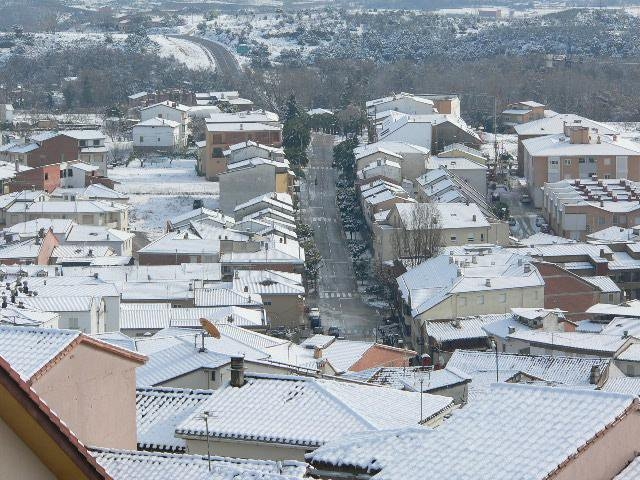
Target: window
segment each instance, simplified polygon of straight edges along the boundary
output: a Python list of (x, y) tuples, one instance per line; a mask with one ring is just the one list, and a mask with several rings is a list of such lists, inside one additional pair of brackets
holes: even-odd
[(223, 157), (223, 150), (220, 148), (214, 148), (212, 152), (212, 157), (215, 158), (219, 158)]
[(85, 141), (87, 140), (80, 140), (79, 143), (81, 147), (85, 147), (87, 142)]
[(484, 242), (484, 235), (482, 232), (480, 235), (480, 241), (483, 242)]
[(93, 145), (95, 146), (99, 146), (100, 144), (100, 140), (93, 140)]
[(596, 163), (595, 158), (591, 157), (588, 158), (589, 163)]
[(604, 225), (605, 223), (605, 218), (603, 216), (599, 216), (597, 220), (598, 225)]
[(475, 240), (475, 234), (469, 234), (467, 238), (467, 241), (470, 242), (474, 242)]
[(484, 295), (479, 295), (477, 298), (477, 304), (479, 305), (483, 305), (484, 303)]
[(466, 306), (467, 302), (465, 297), (459, 297), (458, 300), (458, 306)]
[(450, 238), (451, 243), (457, 243), (457, 237), (453, 235)]
[(500, 293), (498, 296), (498, 302), (501, 303), (506, 303), (506, 293)]
[(610, 179), (611, 177), (611, 175), (609, 174), (605, 174), (604, 177), (604, 179)]
[(140, 136), (139, 139), (139, 143), (143, 143), (144, 139), (143, 141), (144, 137), (142, 136)]
[(571, 164), (571, 159), (564, 159), (564, 165), (566, 166), (570, 166)]
[(272, 304), (272, 302), (270, 301), (263, 301), (263, 305), (266, 306), (271, 306)]
[(579, 164), (584, 164), (586, 163), (586, 159), (584, 158), (579, 158)]
[(160, 138), (159, 136), (157, 139), (157, 140), (159, 143), (161, 139)]
[(70, 317), (69, 320), (69, 328), (77, 330), (79, 325), (78, 318), (76, 317)]
[(559, 161), (557, 160), (551, 160), (550, 163), (552, 165), (558, 165)]
[(67, 176), (69, 177), (73, 177), (73, 171), (70, 167), (67, 171)]
[(158, 118), (163, 118), (163, 114), (161, 113), (159, 113), (158, 116)]
[(216, 371), (214, 370), (212, 371), (211, 372), (211, 381), (215, 382), (216, 380)]
[(611, 165), (611, 159), (609, 158), (605, 158), (604, 161), (604, 165), (607, 166)]
[(49, 176), (47, 172), (45, 172), (44, 176), (44, 180), (48, 180)]

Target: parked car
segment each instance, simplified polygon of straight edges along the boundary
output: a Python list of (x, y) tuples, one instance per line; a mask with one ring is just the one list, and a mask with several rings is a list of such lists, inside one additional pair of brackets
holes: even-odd
[(509, 226), (516, 226), (517, 223), (514, 217), (512, 216), (511, 215), (508, 219), (508, 222)]
[(537, 216), (535, 221), (535, 225), (538, 227), (540, 227), (544, 224), (546, 223), (544, 218), (541, 216)]
[(550, 233), (550, 228), (548, 224), (544, 223), (541, 225), (540, 226), (540, 232), (543, 233)]
[(194, 199), (193, 202), (193, 210), (196, 210), (204, 207), (204, 203), (202, 199)]
[(531, 198), (528, 193), (522, 193), (520, 198), (520, 202), (524, 204), (530, 204), (531, 202)]
[(337, 338), (340, 337), (340, 331), (339, 327), (335, 326), (330, 326), (327, 331), (327, 335), (333, 336)]

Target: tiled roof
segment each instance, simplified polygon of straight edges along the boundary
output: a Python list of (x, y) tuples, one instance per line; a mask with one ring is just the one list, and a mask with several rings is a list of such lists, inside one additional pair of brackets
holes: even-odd
[(137, 430), (137, 438), (138, 448), (143, 450), (164, 451), (184, 451), (186, 447), (185, 441), (174, 436), (176, 426), (189, 416), (199, 405), (211, 396), (212, 390), (199, 390), (164, 388), (138, 388), (136, 392)]
[[(411, 455), (406, 455), (407, 450), (399, 449), (395, 456), (383, 457), (382, 471), (375, 476), (374, 480), (423, 480), (427, 471), (429, 478), (461, 479), (465, 478), (502, 480), (547, 478), (608, 426), (637, 407), (632, 396), (584, 390), (506, 384), (494, 384), (483, 398), (454, 413), (453, 417), (416, 442)], [(322, 460), (324, 464), (336, 466), (355, 464), (362, 468), (375, 468), (376, 441), (370, 442), (374, 450), (370, 456), (365, 455), (366, 439), (360, 436), (361, 449), (354, 451), (349, 440), (342, 440), (342, 447), (330, 451), (328, 446)], [(353, 460), (347, 455), (354, 452)]]
[(490, 323), (494, 320), (493, 316), (478, 316), (476, 317), (467, 317), (450, 321), (434, 322), (426, 322), (425, 327), (428, 337), (432, 338), (439, 343), (450, 341), (466, 339), (478, 339), (487, 338), (487, 334), (483, 328), (486, 324)]
[(0, 326), (0, 354), (25, 381), (29, 379), (80, 336), (80, 331), (42, 328), (20, 327)]
[[(200, 307), (170, 308), (170, 304), (142, 303), (144, 304), (122, 304), (120, 315), (120, 329), (143, 329), (158, 330), (174, 326), (190, 328), (200, 328), (200, 318), (205, 318), (215, 323), (231, 323), (241, 327), (262, 326), (262, 311), (233, 306), (229, 307)], [(131, 305), (139, 306), (142, 308), (131, 308)]]
[(617, 377), (609, 378), (602, 387), (603, 391), (613, 392), (626, 394), (640, 396), (640, 378), (636, 377), (623, 377)]
[[(418, 424), (420, 413), (420, 394), (393, 389), (305, 377), (250, 374), (246, 376), (246, 384), (240, 388), (228, 386), (215, 391), (210, 400), (202, 405), (200, 410), (216, 411), (216, 419), (208, 425), (211, 437), (233, 440), (295, 445), (309, 448), (316, 447), (347, 433), (413, 426)], [(424, 418), (430, 418), (451, 408), (452, 399), (435, 395), (423, 394)], [(201, 412), (196, 412), (178, 427), (177, 434), (187, 436), (205, 436), (204, 420), (198, 418)]]
[(408, 428), (351, 434), (322, 446), (305, 456), (308, 462), (316, 469), (322, 470), (323, 465), (348, 469), (355, 469), (371, 474), (378, 472), (384, 467), (398, 458), (398, 453), (413, 451), (425, 442), (433, 433), (433, 429), (422, 427)]
[(207, 457), (194, 455), (163, 453), (140, 452), (123, 450), (99, 449), (92, 449), (92, 454), (101, 466), (116, 480), (174, 480), (178, 479), (191, 480), (289, 480), (302, 478), (306, 470), (305, 463), (287, 460), (283, 461), (255, 460), (211, 456), (212, 468), (209, 472)]
[[(602, 373), (609, 365), (609, 359), (536, 355), (527, 355), (498, 353), (498, 363), (499, 377), (502, 382), (520, 372), (545, 381), (568, 385), (590, 385), (591, 368), (596, 365)], [(480, 352), (457, 349), (447, 363), (447, 368), (454, 368), (472, 377), (472, 382), (470, 386), (470, 396), (475, 397), (496, 380), (496, 357), (493, 351)]]
[[(452, 367), (448, 367), (440, 370), (427, 371), (422, 367), (376, 367), (358, 372), (347, 372), (343, 377), (368, 383), (373, 384), (411, 391), (420, 391), (421, 387), (426, 392), (437, 390), (461, 383), (466, 383), (471, 380), (471, 377), (463, 372)], [(420, 384), (421, 377), (423, 381), (422, 386)]]
[(514, 334), (509, 334), (508, 338), (517, 340), (529, 343), (533, 345), (544, 345), (550, 348), (561, 349), (565, 349), (577, 352), (609, 356), (613, 356), (629, 339), (620, 336), (600, 334), (592, 334), (576, 332), (550, 332), (539, 330), (517, 330)]

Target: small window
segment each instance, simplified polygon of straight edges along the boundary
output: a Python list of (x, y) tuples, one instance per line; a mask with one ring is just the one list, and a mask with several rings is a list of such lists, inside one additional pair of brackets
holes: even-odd
[(586, 163), (586, 159), (584, 158), (579, 158), (579, 164), (584, 164)]
[(607, 166), (611, 165), (611, 158), (605, 158), (604, 161), (604, 165)]
[(458, 300), (458, 305), (461, 306), (466, 306), (467, 302), (465, 297), (459, 297)]
[(45, 172), (44, 176), (44, 180), (48, 180), (49, 178), (49, 176), (47, 172)]
[(159, 136), (157, 139), (157, 140), (159, 143), (161, 139), (160, 138)]
[(498, 302), (501, 303), (506, 303), (506, 293), (500, 293), (498, 296)]
[(570, 166), (571, 164), (571, 159), (564, 159), (564, 165), (566, 166)]
[(457, 236), (452, 235), (450, 238), (451, 243), (457, 243)]
[(211, 381), (215, 382), (216, 380), (216, 371), (214, 370), (212, 371), (211, 372)]
[(69, 168), (67, 172), (68, 177), (73, 177), (73, 169)]
[(475, 240), (475, 234), (469, 234), (467, 240), (469, 242), (474, 242)]
[(263, 301), (263, 305), (266, 306), (271, 306), (272, 304), (272, 302), (270, 301)]
[(558, 160), (552, 160), (550, 161), (551, 165), (558, 165), (559, 161), (558, 163)]
[(606, 179), (610, 179), (611, 177), (611, 175), (609, 174), (605, 174), (604, 177)]
[(95, 146), (99, 146), (100, 144), (100, 140), (93, 140), (93, 145)]
[(143, 143), (143, 138), (145, 137), (141, 136), (139, 138), (139, 142), (142, 143)]
[(595, 160), (595, 158), (591, 157), (589, 157), (588, 162), (594, 164), (592, 163), (596, 163)]

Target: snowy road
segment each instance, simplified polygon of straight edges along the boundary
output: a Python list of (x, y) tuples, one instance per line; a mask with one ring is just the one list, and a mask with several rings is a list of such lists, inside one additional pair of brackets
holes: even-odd
[(173, 57), (188, 68), (192, 70), (215, 70), (216, 66), (216, 59), (207, 49), (195, 42), (193, 42), (184, 37), (180, 37), (161, 35), (151, 35), (150, 38), (159, 45), (158, 55), (167, 58)]

